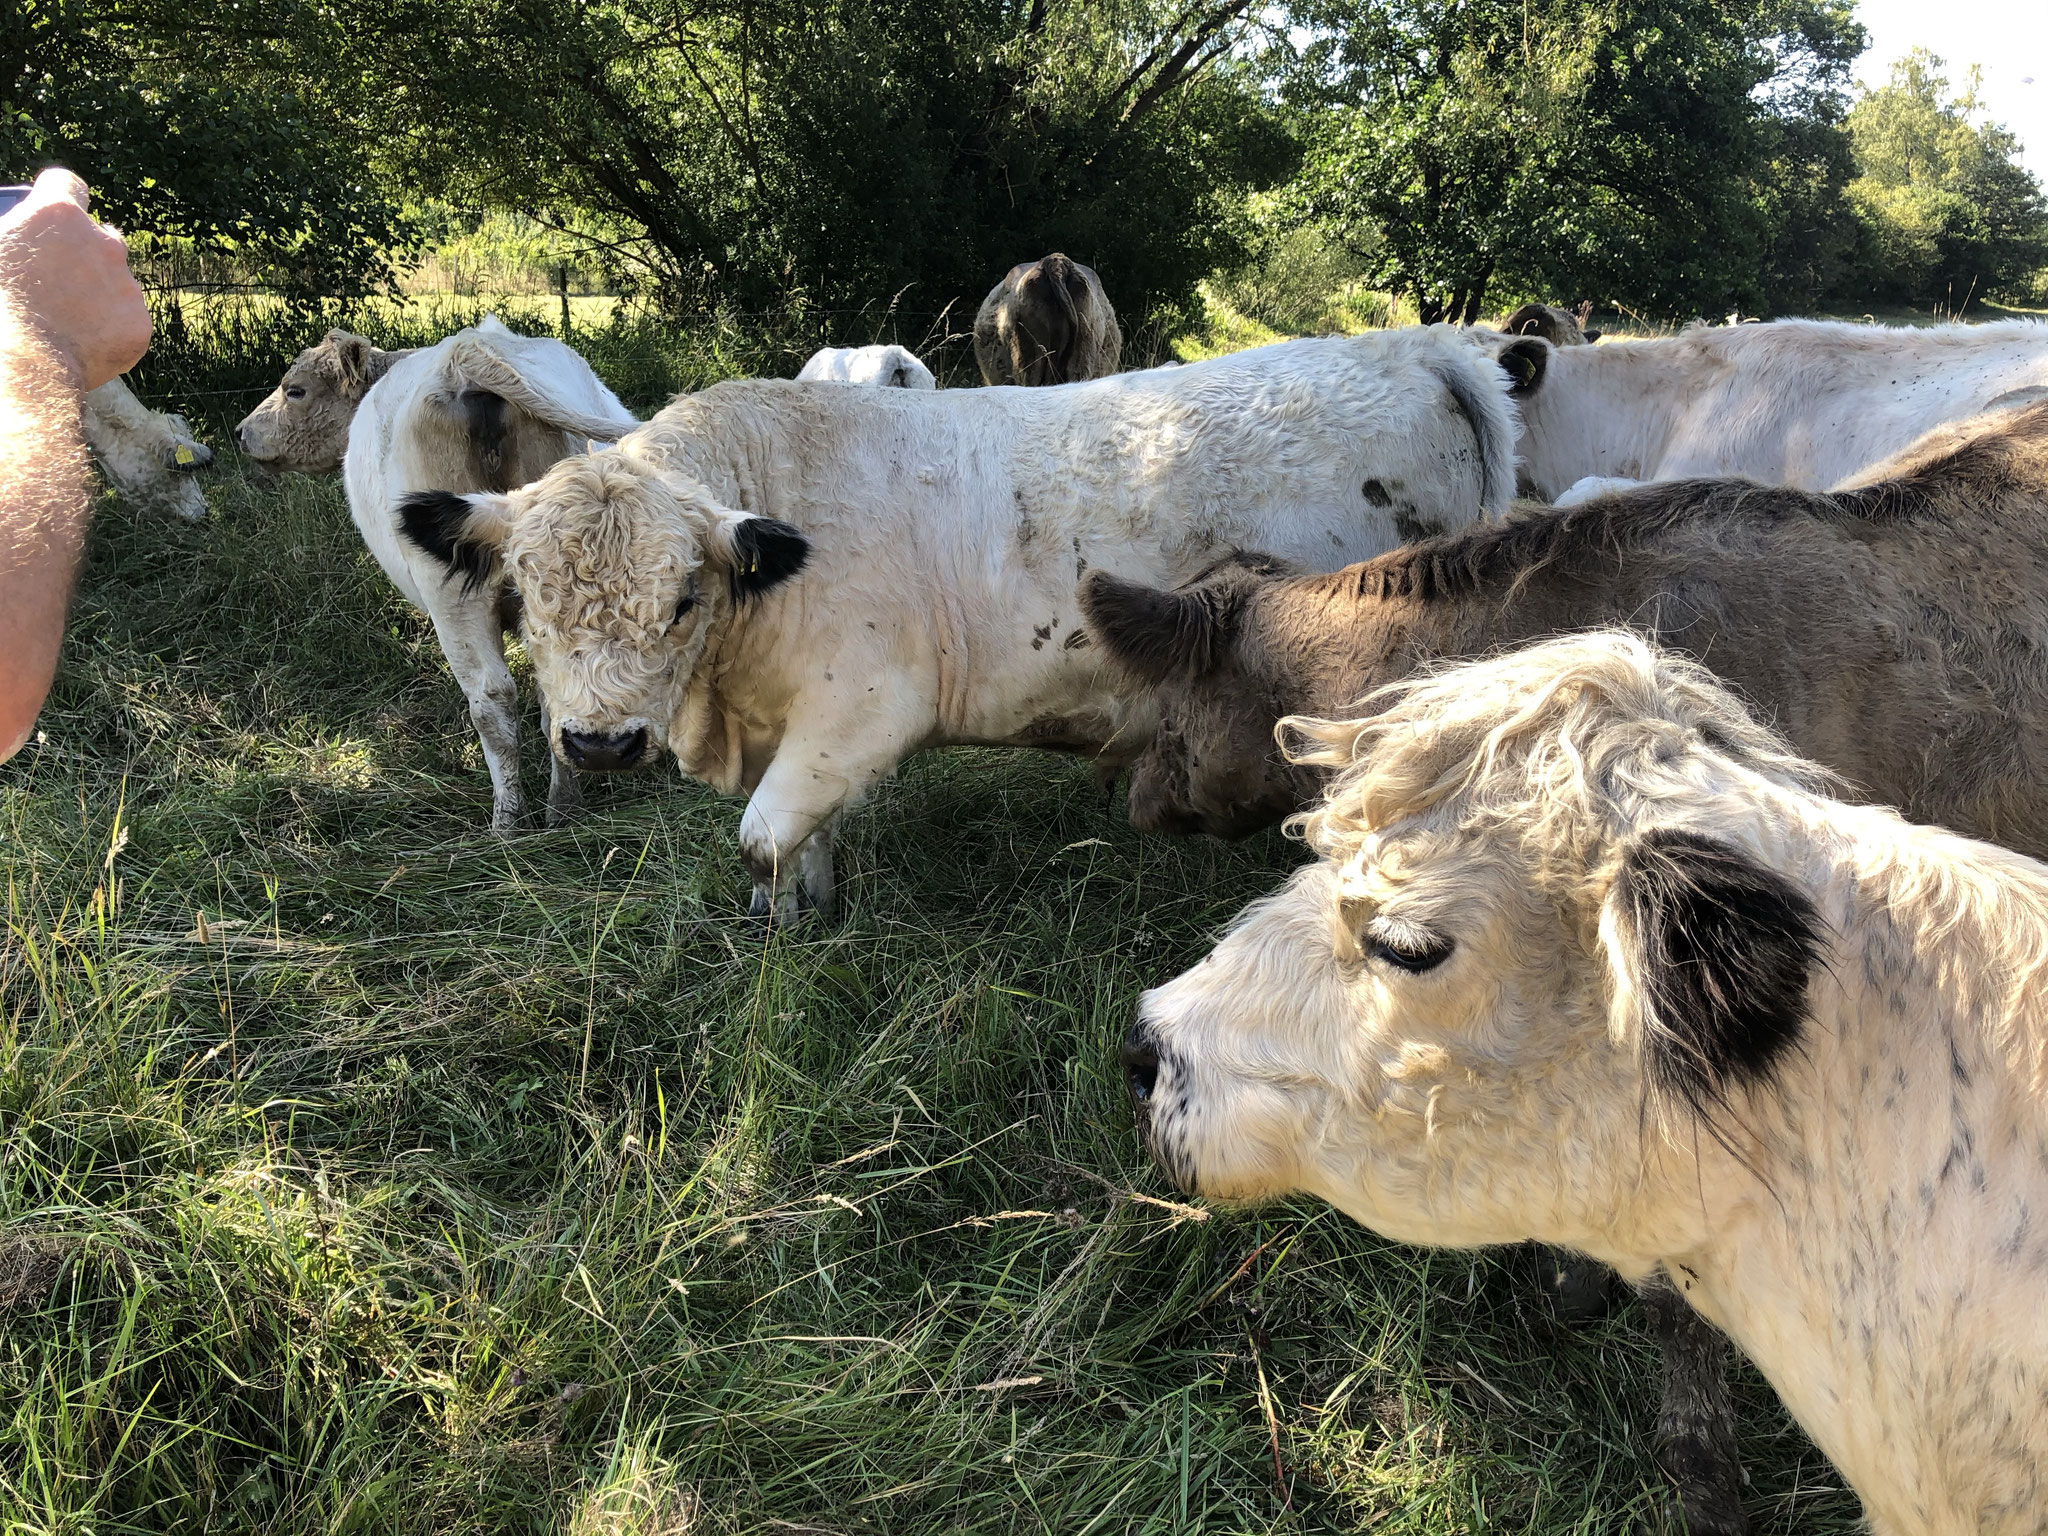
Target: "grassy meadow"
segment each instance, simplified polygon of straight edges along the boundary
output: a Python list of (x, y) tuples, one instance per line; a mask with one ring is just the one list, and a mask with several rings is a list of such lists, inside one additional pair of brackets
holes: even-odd
[[(488, 786), (467, 714), (428, 630), (361, 549), (335, 481), (248, 479), (225, 434), (292, 350), (276, 333), (170, 339), (137, 378), (158, 404), (183, 404), (223, 450), (205, 527), (146, 520), (102, 502), (59, 681), (34, 742), (0, 774), (0, 1527), (9, 1532), (1015, 1533), (1631, 1531), (1656, 1527), (1662, 1485), (1649, 1452), (1655, 1358), (1634, 1307), (1577, 1329), (1552, 1320), (1524, 1254), (1425, 1253), (1380, 1241), (1311, 1202), (1217, 1214), (1182, 1205), (1139, 1153), (1113, 1053), (1137, 991), (1194, 959), (1226, 918), (1300, 857), (1277, 835), (1238, 846), (1137, 837), (1076, 762), (1025, 753), (947, 752), (916, 758), (841, 835), (844, 922), (771, 937), (745, 918), (736, 806), (672, 771), (591, 785), (589, 815), (568, 830), (488, 835)], [(1762, 1532), (1850, 1532), (1856, 1504), (1752, 1374), (1738, 1380), (1753, 1517)], [(739, 342), (593, 334), (587, 351), (633, 404), (762, 360)]]

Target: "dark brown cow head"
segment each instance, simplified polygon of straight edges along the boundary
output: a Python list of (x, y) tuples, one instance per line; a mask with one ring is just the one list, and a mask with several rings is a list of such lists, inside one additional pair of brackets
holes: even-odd
[(1239, 554), (1218, 563), (1173, 591), (1155, 589), (1097, 571), (1081, 586), (1081, 610), (1097, 642), (1129, 675), (1150, 689), (1162, 715), (1156, 737), (1130, 770), (1130, 819), (1140, 829), (1239, 838), (1275, 824), (1313, 799), (1321, 784), (1315, 771), (1287, 763), (1274, 739), (1274, 723), (1296, 706), (1285, 660), (1267, 647), (1261, 594), (1295, 572), (1283, 562), (1263, 555)]
[(1538, 336), (1559, 347), (1597, 343), (1603, 332), (1598, 329), (1588, 329), (1585, 324), (1591, 317), (1592, 303), (1587, 301), (1571, 311), (1540, 303), (1526, 303), (1506, 318), (1501, 327), (1503, 332), (1512, 336)]

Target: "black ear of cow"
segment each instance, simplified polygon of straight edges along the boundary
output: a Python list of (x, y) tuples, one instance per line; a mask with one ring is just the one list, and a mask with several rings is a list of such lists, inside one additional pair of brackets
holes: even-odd
[(733, 535), (734, 559), (730, 580), (733, 598), (738, 604), (761, 594), (802, 571), (811, 549), (805, 535), (789, 524), (774, 519), (753, 517), (742, 520)]
[(1764, 1084), (1803, 1037), (1809, 979), (1824, 948), (1822, 920), (1807, 894), (1733, 845), (1679, 829), (1657, 829), (1636, 840), (1624, 855), (1616, 886), (1643, 1009), (1646, 1068), (1652, 1085), (1710, 1121), (1736, 1088)]
[(1551, 347), (1547, 341), (1532, 335), (1518, 337), (1502, 349), (1497, 360), (1511, 380), (1511, 394), (1519, 397), (1532, 393), (1541, 385), (1550, 359)]
[(1198, 678), (1215, 669), (1234, 642), (1241, 605), (1236, 596), (1205, 588), (1184, 592), (1167, 592), (1096, 570), (1087, 577), (1080, 588), (1080, 604), (1086, 624), (1113, 659), (1143, 681), (1156, 684)]
[(412, 493), (401, 499), (399, 506), (400, 528), (409, 541), (448, 568), (450, 574), (462, 574), (465, 592), (476, 590), (489, 580), (495, 561), (493, 551), (461, 536), (473, 509), (465, 496), (454, 492), (435, 490)]

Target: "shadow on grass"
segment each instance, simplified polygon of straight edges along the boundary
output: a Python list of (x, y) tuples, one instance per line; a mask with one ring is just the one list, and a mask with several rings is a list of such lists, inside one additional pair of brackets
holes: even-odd
[[(1552, 1325), (1508, 1261), (1387, 1245), (1306, 1201), (1248, 1214), (1189, 1213), (1138, 1154), (1112, 1056), (1136, 992), (1178, 968), (1299, 856), (1277, 836), (1235, 846), (1138, 838), (1078, 764), (1028, 753), (938, 752), (913, 761), (844, 832), (846, 922), (770, 939), (743, 917), (736, 806), (668, 771), (598, 788), (577, 827), (496, 839), (466, 713), (425, 627), (374, 571), (330, 483), (248, 484), (229, 469), (214, 486), (216, 522), (191, 530), (104, 508), (44, 742), (0, 771), (8, 932), (0, 972), (0, 1300), (5, 1316), (0, 1482), (13, 1521), (40, 1530), (880, 1531), (1631, 1530), (1653, 1507), (1650, 1350), (1631, 1314), (1575, 1334)], [(1742, 1403), (1760, 1529), (1852, 1530), (1854, 1503), (1752, 1377)]]

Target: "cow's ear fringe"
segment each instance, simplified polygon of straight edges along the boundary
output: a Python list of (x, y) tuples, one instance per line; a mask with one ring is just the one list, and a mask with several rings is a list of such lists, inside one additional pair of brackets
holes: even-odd
[(733, 561), (730, 577), (731, 596), (736, 606), (762, 594), (799, 573), (806, 565), (811, 548), (806, 537), (797, 528), (775, 519), (751, 517), (741, 521), (733, 535)]
[(1824, 950), (1824, 925), (1806, 892), (1732, 845), (1688, 831), (1658, 828), (1637, 839), (1624, 854), (1615, 889), (1631, 947), (1643, 1012), (1645, 1067), (1651, 1087), (1713, 1125), (1735, 1091), (1765, 1085), (1804, 1036), (1809, 979)]
[(1167, 592), (1098, 571), (1090, 573), (1080, 589), (1080, 603), (1085, 623), (1112, 658), (1139, 679), (1154, 684), (1199, 678), (1216, 669), (1234, 642), (1242, 606), (1242, 593), (1201, 587), (1191, 591)]
[(496, 564), (495, 551), (461, 536), (473, 509), (466, 497), (458, 493), (437, 490), (411, 493), (399, 502), (399, 522), (404, 535), (421, 550), (448, 568), (450, 575), (463, 575), (463, 592), (471, 593), (488, 583)]

